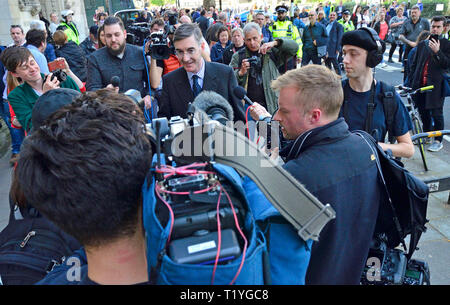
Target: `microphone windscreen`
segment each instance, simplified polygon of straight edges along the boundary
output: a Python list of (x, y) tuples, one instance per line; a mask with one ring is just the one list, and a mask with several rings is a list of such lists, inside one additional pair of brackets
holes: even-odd
[(239, 86), (238, 86), (233, 89), (233, 91), (234, 95), (240, 99), (241, 100), (245, 98), (243, 97), (245, 97), (247, 93), (245, 89), (243, 87)]
[(227, 120), (232, 121), (234, 118), (234, 113), (232, 108), (228, 101), (223, 97), (215, 92), (211, 91), (203, 91), (193, 100), (193, 106), (197, 109), (203, 110), (206, 114), (210, 115), (218, 111), (224, 114)]
[(110, 83), (115, 87), (119, 87), (120, 79), (121, 78), (117, 76), (113, 76), (111, 79)]

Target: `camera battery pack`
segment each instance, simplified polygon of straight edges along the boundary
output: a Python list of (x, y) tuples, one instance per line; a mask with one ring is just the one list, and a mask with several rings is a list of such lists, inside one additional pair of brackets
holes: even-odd
[[(214, 264), (218, 248), (218, 231), (195, 235), (185, 238), (174, 240), (169, 244), (169, 256), (175, 263), (184, 264)], [(234, 230), (230, 229), (221, 230), (221, 246), (219, 260), (221, 263), (236, 258), (242, 253)]]

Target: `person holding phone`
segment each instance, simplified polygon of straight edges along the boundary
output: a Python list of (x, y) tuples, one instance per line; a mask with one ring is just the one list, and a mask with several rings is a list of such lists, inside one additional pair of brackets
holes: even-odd
[[(426, 131), (440, 130), (444, 129), (444, 123), (443, 108), (445, 97), (442, 90), (443, 78), (443, 73), (450, 68), (450, 41), (442, 37), (446, 20), (444, 16), (434, 16), (431, 21), (431, 33), (430, 38), (421, 42), (417, 46), (417, 50), (410, 67), (409, 86), (415, 89), (425, 86), (433, 85), (434, 89), (430, 92), (420, 94), (414, 96), (423, 124), (423, 130)], [(429, 151), (436, 152), (443, 148), (442, 137), (435, 137), (434, 141), (428, 148)]]

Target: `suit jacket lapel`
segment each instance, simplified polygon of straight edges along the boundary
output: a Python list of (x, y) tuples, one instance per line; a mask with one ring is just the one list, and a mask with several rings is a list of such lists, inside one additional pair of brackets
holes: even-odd
[(208, 90), (211, 91), (216, 91), (217, 87), (216, 77), (217, 79), (218, 75), (214, 72), (216, 72), (213, 65), (212, 64), (205, 61), (205, 71), (204, 75), (202, 91)]
[(180, 101), (184, 101), (187, 103), (186, 104), (191, 102), (195, 99), (194, 98), (193, 92), (188, 79), (186, 70), (183, 68), (180, 69), (180, 77), (178, 78), (176, 90)]

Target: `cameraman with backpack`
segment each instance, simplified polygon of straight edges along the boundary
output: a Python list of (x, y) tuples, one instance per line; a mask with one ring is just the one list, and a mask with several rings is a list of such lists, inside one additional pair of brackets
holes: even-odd
[[(372, 69), (381, 62), (385, 48), (384, 42), (380, 40), (376, 32), (370, 28), (362, 28), (357, 30), (344, 33), (342, 40), (344, 70), (348, 79), (342, 82), (344, 93), (344, 101), (339, 115), (345, 118), (350, 130), (364, 130), (374, 137), (385, 151), (390, 149), (394, 157), (411, 157), (414, 153), (414, 147), (409, 132), (413, 128), (408, 112), (401, 99), (393, 87), (374, 79)], [(385, 143), (386, 134), (398, 142), (394, 144)]]

